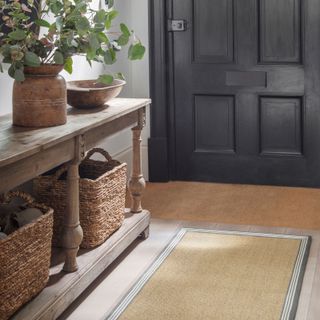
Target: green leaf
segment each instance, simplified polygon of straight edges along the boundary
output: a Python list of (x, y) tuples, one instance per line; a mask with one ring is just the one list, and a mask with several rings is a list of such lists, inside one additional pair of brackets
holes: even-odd
[(116, 73), (115, 76), (116, 79), (125, 80), (125, 78), (123, 74), (124, 73)]
[(72, 57), (67, 57), (66, 61), (65, 59), (64, 70), (65, 70), (70, 74), (72, 74), (73, 68), (73, 62)]
[(72, 46), (72, 42), (74, 41), (74, 34), (75, 33), (71, 32), (67, 35), (66, 42), (67, 40), (67, 45), (70, 46)]
[(26, 38), (26, 34), (23, 30), (19, 29), (16, 30), (11, 32), (8, 35), (11, 39), (19, 41), (20, 40), (22, 40)]
[(98, 37), (101, 43), (108, 43), (106, 44), (110, 43), (110, 42), (107, 36), (102, 32), (101, 31), (98, 35)]
[(76, 20), (75, 25), (76, 28), (80, 34), (82, 34), (86, 32), (90, 29), (90, 25), (88, 19), (85, 17), (83, 16)]
[(67, 35), (66, 40), (66, 45), (69, 47), (76, 47), (76, 48), (78, 47), (78, 43), (77, 42), (74, 38), (74, 32), (72, 31)]
[(75, 3), (76, 1), (75, 11), (73, 12), (79, 11), (81, 13), (86, 13), (87, 11), (87, 2), (91, 2), (90, 1), (82, 0), (76, 0)]
[(90, 33), (88, 37), (90, 48), (94, 51), (96, 51), (99, 47), (100, 49), (100, 43), (98, 39), (98, 36), (96, 34), (92, 33)]
[(56, 33), (57, 29), (56, 23), (55, 23), (51, 24), (51, 25), (48, 31), (50, 31), (48, 32), (53, 34)]
[(59, 51), (55, 51), (54, 56), (54, 62), (57, 64), (64, 64), (64, 59), (63, 54)]
[(56, 29), (60, 32), (62, 30), (63, 26), (63, 18), (60, 16), (56, 18), (56, 22), (55, 23)]
[(108, 18), (112, 20), (116, 18), (118, 15), (119, 14), (118, 11), (114, 10), (112, 10), (108, 12), (107, 13)]
[(38, 66), (42, 63), (41, 62), (39, 58), (35, 53), (28, 51), (25, 54), (24, 61), (27, 66)]
[(111, 28), (112, 20), (116, 18), (118, 14), (119, 13), (115, 10), (110, 10), (112, 11), (107, 12), (106, 16), (105, 25), (106, 29), (110, 29)]
[(98, 82), (105, 84), (107, 84), (107, 85), (112, 83), (114, 79), (112, 75), (107, 75), (107, 74), (105, 75), (100, 75), (98, 79)]
[(20, 81), (24, 81), (25, 77), (23, 71), (23, 67), (19, 66), (15, 65), (17, 64), (12, 64), (9, 68), (8, 73), (10, 77), (20, 82)]
[(120, 25), (120, 29), (123, 34), (124, 35), (128, 37), (130, 37), (131, 33), (128, 28), (124, 23), (121, 23)]
[(118, 39), (117, 41), (118, 45), (123, 46), (127, 45), (127, 44), (129, 41), (129, 37), (124, 34), (122, 34)]
[(105, 21), (106, 14), (105, 10), (101, 9), (102, 10), (97, 11), (95, 15), (93, 20), (94, 22), (99, 24), (102, 23), (102, 25)]
[(116, 55), (114, 50), (110, 48), (110, 49), (105, 52), (104, 57), (104, 62), (109, 65), (110, 65), (116, 62)]
[(11, 46), (8, 44), (3, 45), (1, 48), (0, 46), (0, 51), (4, 57), (10, 57), (11, 55)]
[(86, 57), (88, 62), (89, 61), (94, 60), (96, 57), (96, 50), (92, 50), (91, 47), (87, 52)]
[(21, 82), (25, 80), (25, 76), (23, 70), (24, 69), (16, 69), (14, 73), (13, 77), (16, 81)]
[(41, 27), (45, 27), (50, 28), (51, 24), (50, 26), (50, 23), (45, 20), (41, 19), (36, 19), (35, 22), (35, 24)]
[(58, 1), (52, 1), (50, 7), (50, 9), (54, 15), (58, 15), (63, 8), (63, 4)]
[(60, 12), (62, 8), (63, 10), (63, 4), (58, 1), (53, 1), (55, 2), (51, 1), (54, 3), (51, 3), (50, 8), (50, 9), (54, 15), (58, 15)]
[(89, 60), (87, 55), (86, 59), (90, 66), (91, 67), (92, 67), (92, 63), (90, 59)]
[(107, 0), (108, 6), (109, 9), (113, 7), (114, 5), (114, 0)]
[(4, 63), (8, 63), (8, 64), (12, 63), (12, 61), (11, 57), (4, 57), (2, 62)]
[(10, 65), (9, 70), (8, 68), (8, 73), (10, 77), (14, 78), (14, 74), (16, 69), (14, 65)]
[(94, 27), (94, 31), (96, 32), (100, 32), (104, 31), (105, 27), (105, 25), (103, 24), (95, 24)]
[(141, 60), (143, 57), (146, 49), (140, 42), (130, 46), (128, 52), (128, 58), (131, 60)]

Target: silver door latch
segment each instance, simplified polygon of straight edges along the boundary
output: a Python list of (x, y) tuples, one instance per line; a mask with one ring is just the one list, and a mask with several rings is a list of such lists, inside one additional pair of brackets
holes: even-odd
[(168, 31), (175, 32), (181, 32), (186, 30), (187, 28), (187, 22), (184, 20), (168, 20)]

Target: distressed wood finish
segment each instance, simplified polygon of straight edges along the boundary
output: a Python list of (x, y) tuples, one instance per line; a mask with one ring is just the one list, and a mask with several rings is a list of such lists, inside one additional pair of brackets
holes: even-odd
[(76, 257), (83, 238), (83, 232), (80, 223), (80, 216), (79, 185), (79, 165), (85, 156), (85, 144), (83, 135), (75, 137), (75, 156), (68, 168), (67, 183), (67, 199), (68, 197), (67, 210), (68, 214), (64, 217), (64, 230), (62, 240), (66, 255), (63, 270), (66, 272), (73, 272), (79, 269), (78, 268)]
[(67, 96), (68, 104), (76, 108), (81, 109), (90, 109), (100, 107), (119, 95), (123, 87), (127, 83), (123, 80), (115, 79), (111, 85), (107, 85), (99, 83), (95, 80), (89, 80), (71, 81), (67, 83)]
[[(115, 120), (126, 116), (150, 104), (150, 99), (129, 99), (119, 98), (111, 101), (103, 108), (92, 110), (84, 110), (68, 109), (68, 123), (63, 126), (39, 129), (30, 129), (11, 126), (11, 115), (8, 115), (0, 117), (0, 168), (6, 165), (16, 162), (17, 160), (24, 159), (39, 152), (69, 140), (79, 135), (87, 133), (94, 129), (109, 123), (106, 128), (112, 127), (111, 123)], [(138, 120), (137, 117), (132, 124)], [(121, 128), (117, 128), (119, 131)]]
[(141, 138), (141, 132), (145, 124), (145, 109), (141, 109), (138, 114), (138, 125), (132, 129), (133, 139), (133, 158), (132, 173), (131, 178), (129, 182), (129, 189), (131, 196), (132, 200), (131, 211), (133, 213), (138, 213), (142, 211), (141, 200), (143, 190), (145, 187), (145, 182), (144, 178), (142, 174), (141, 165), (141, 147), (140, 149), (142, 139)]
[(16, 125), (26, 127), (47, 127), (61, 125), (65, 124), (67, 120), (66, 110), (67, 108), (67, 101), (66, 80), (59, 74), (63, 69), (63, 65), (54, 65), (47, 64), (36, 67), (25, 67), (24, 70), (27, 80), (22, 82), (15, 81), (13, 88), (13, 123)]
[[(145, 123), (145, 109), (150, 103), (150, 99), (114, 99), (106, 106), (101, 109), (81, 111), (69, 108), (67, 124), (62, 126), (42, 129), (19, 128), (11, 126), (11, 115), (0, 117), (0, 194), (6, 192), (46, 171), (66, 162), (70, 163), (68, 171), (67, 186), (68, 201), (66, 214), (64, 222), (64, 232), (62, 240), (64, 248), (64, 257), (59, 264), (53, 267), (54, 273), (58, 273), (62, 270), (70, 274), (67, 283), (61, 280), (53, 286), (51, 285), (35, 299), (28, 304), (16, 315), (15, 319), (25, 319), (26, 314), (29, 319), (56, 318), (110, 263), (138, 237), (143, 233), (143, 238), (147, 238), (150, 215), (148, 211), (142, 211), (141, 204), (141, 194), (145, 184), (141, 171), (141, 159), (140, 154), (141, 132)], [(79, 164), (85, 156), (85, 152), (110, 135), (131, 125), (133, 126), (134, 137), (133, 142), (133, 169), (131, 183), (132, 202), (131, 211), (139, 214), (132, 216), (128, 215), (123, 227), (118, 230), (106, 243), (80, 258), (76, 256), (83, 236), (79, 220)]]
[(115, 99), (102, 109), (91, 111), (81, 111), (70, 109), (67, 124), (62, 126), (43, 129), (32, 129), (12, 127), (9, 120), (10, 116), (0, 117), (0, 193), (6, 192), (15, 187), (60, 164), (70, 161), (68, 173), (68, 211), (65, 218), (63, 241), (66, 256), (63, 270), (67, 272), (73, 272), (78, 269), (76, 257), (82, 238), (82, 231), (79, 221), (79, 183), (78, 165), (83, 158), (87, 150), (104, 139), (105, 137), (130, 125), (135, 125), (134, 130), (137, 134), (134, 143), (133, 168), (131, 189), (133, 201), (132, 212), (141, 212), (141, 191), (145, 183), (141, 171), (140, 146), (140, 134), (144, 125), (145, 107), (151, 103), (149, 99)]

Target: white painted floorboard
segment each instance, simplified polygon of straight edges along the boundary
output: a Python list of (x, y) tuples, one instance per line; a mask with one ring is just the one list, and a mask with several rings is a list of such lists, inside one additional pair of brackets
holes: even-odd
[(153, 219), (151, 225), (150, 236), (148, 240), (136, 240), (87, 290), (60, 316), (59, 320), (104, 320), (132, 286), (135, 282), (144, 272), (161, 252), (180, 228), (183, 226), (188, 226), (215, 229), (247, 231), (292, 234), (312, 235), (312, 243), (296, 316), (296, 320), (320, 320), (320, 259), (319, 255), (320, 245), (320, 231), (301, 230), (285, 228), (272, 228), (252, 226), (228, 225), (200, 222), (187, 222), (168, 220), (163, 220)]

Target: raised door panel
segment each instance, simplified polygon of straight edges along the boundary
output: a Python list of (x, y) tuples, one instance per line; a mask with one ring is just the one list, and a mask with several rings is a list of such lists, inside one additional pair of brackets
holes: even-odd
[(302, 127), (303, 123), (302, 114), (303, 116), (302, 107), (302, 98), (298, 97), (260, 97), (260, 126), (261, 140), (260, 150), (262, 155), (302, 155), (303, 128)]
[(194, 17), (193, 21), (194, 35), (194, 62), (205, 63), (229, 63), (234, 61), (234, 0), (193, 0), (193, 13)]
[(231, 153), (235, 153), (235, 106), (234, 97), (232, 96), (196, 95), (195, 97), (194, 110), (195, 146), (195, 152)]
[(290, 63), (301, 63), (301, 42), (301, 25), (302, 9), (301, 0), (258, 0), (259, 8), (259, 63)]

